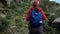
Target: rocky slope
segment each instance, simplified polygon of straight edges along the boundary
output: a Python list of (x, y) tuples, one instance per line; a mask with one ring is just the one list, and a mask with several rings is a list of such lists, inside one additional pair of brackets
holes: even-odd
[[(27, 3), (26, 1), (21, 1), (21, 0), (18, 0), (18, 1), (12, 1), (10, 5), (6, 7), (3, 4), (0, 3), (0, 34), (28, 34), (28, 22), (26, 22), (25, 18), (29, 7), (30, 8), (32, 6), (32, 1), (30, 2), (29, 0)], [(54, 20), (57, 17), (58, 14), (55, 12), (55, 9), (56, 7), (59, 7), (54, 4), (52, 5), (52, 3), (47, 5), (48, 7), (45, 7), (45, 4), (42, 2), (42, 4), (41, 5), (43, 9), (46, 9), (44, 10), (45, 12), (48, 16), (47, 17), (52, 20)], [(44, 31), (43, 34), (47, 33), (46, 34), (58, 34), (56, 33), (57, 30), (56, 30), (56, 28), (54, 28), (51, 26), (48, 25), (48, 23), (46, 21), (44, 21)], [(47, 1), (47, 3), (49, 2)], [(53, 6), (55, 6), (53, 7)], [(52, 12), (52, 11), (54, 11)], [(41, 2), (41, 1), (40, 1)], [(45, 1), (46, 2), (46, 1)], [(44, 7), (45, 7), (45, 8)], [(53, 9), (52, 8), (53, 8)], [(60, 14), (60, 13), (59, 13)]]

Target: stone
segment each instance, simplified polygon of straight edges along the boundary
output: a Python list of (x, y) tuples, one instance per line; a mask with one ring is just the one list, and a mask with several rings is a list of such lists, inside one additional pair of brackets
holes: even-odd
[(60, 23), (60, 18), (56, 18), (52, 23)]

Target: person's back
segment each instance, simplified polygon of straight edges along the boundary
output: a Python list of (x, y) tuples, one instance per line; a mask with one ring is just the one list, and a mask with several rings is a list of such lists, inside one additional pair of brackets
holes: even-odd
[(37, 27), (41, 25), (42, 25), (42, 20), (43, 22), (42, 17), (42, 13), (37, 10), (32, 10), (31, 14), (30, 15), (30, 26), (33, 27)]
[(33, 8), (30, 8), (27, 14), (26, 20), (29, 21), (29, 27), (28, 25), (29, 29), (29, 34), (42, 34), (43, 30), (43, 20), (46, 20), (46, 17), (44, 11), (43, 12), (42, 8), (39, 8), (39, 4), (38, 0), (35, 0), (33, 4)]

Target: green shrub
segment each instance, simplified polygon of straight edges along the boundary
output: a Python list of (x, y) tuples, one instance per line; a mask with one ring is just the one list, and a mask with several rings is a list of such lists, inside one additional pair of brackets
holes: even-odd
[(5, 19), (7, 18), (2, 18), (1, 16), (0, 21), (0, 30), (1, 32), (7, 29), (9, 24), (9, 20)]
[(48, 26), (48, 25), (47, 21), (44, 21), (44, 27), (47, 33), (50, 34), (57, 34), (58, 33), (56, 28), (51, 27), (53, 26)]

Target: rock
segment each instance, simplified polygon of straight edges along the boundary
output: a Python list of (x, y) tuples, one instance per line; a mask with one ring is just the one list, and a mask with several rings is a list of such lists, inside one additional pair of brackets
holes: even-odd
[(60, 23), (60, 18), (56, 18), (52, 23)]
[(5, 14), (1, 14), (1, 17), (4, 18), (7, 16)]
[(11, 5), (9, 4), (13, 1), (11, 0), (6, 0), (8, 6), (9, 5)]
[(60, 18), (56, 18), (52, 23), (52, 26), (58, 30), (59, 32), (60, 30)]
[(54, 13), (50, 13), (50, 15), (57, 15)]
[(20, 34), (22, 33), (16, 32), (13, 34)]

